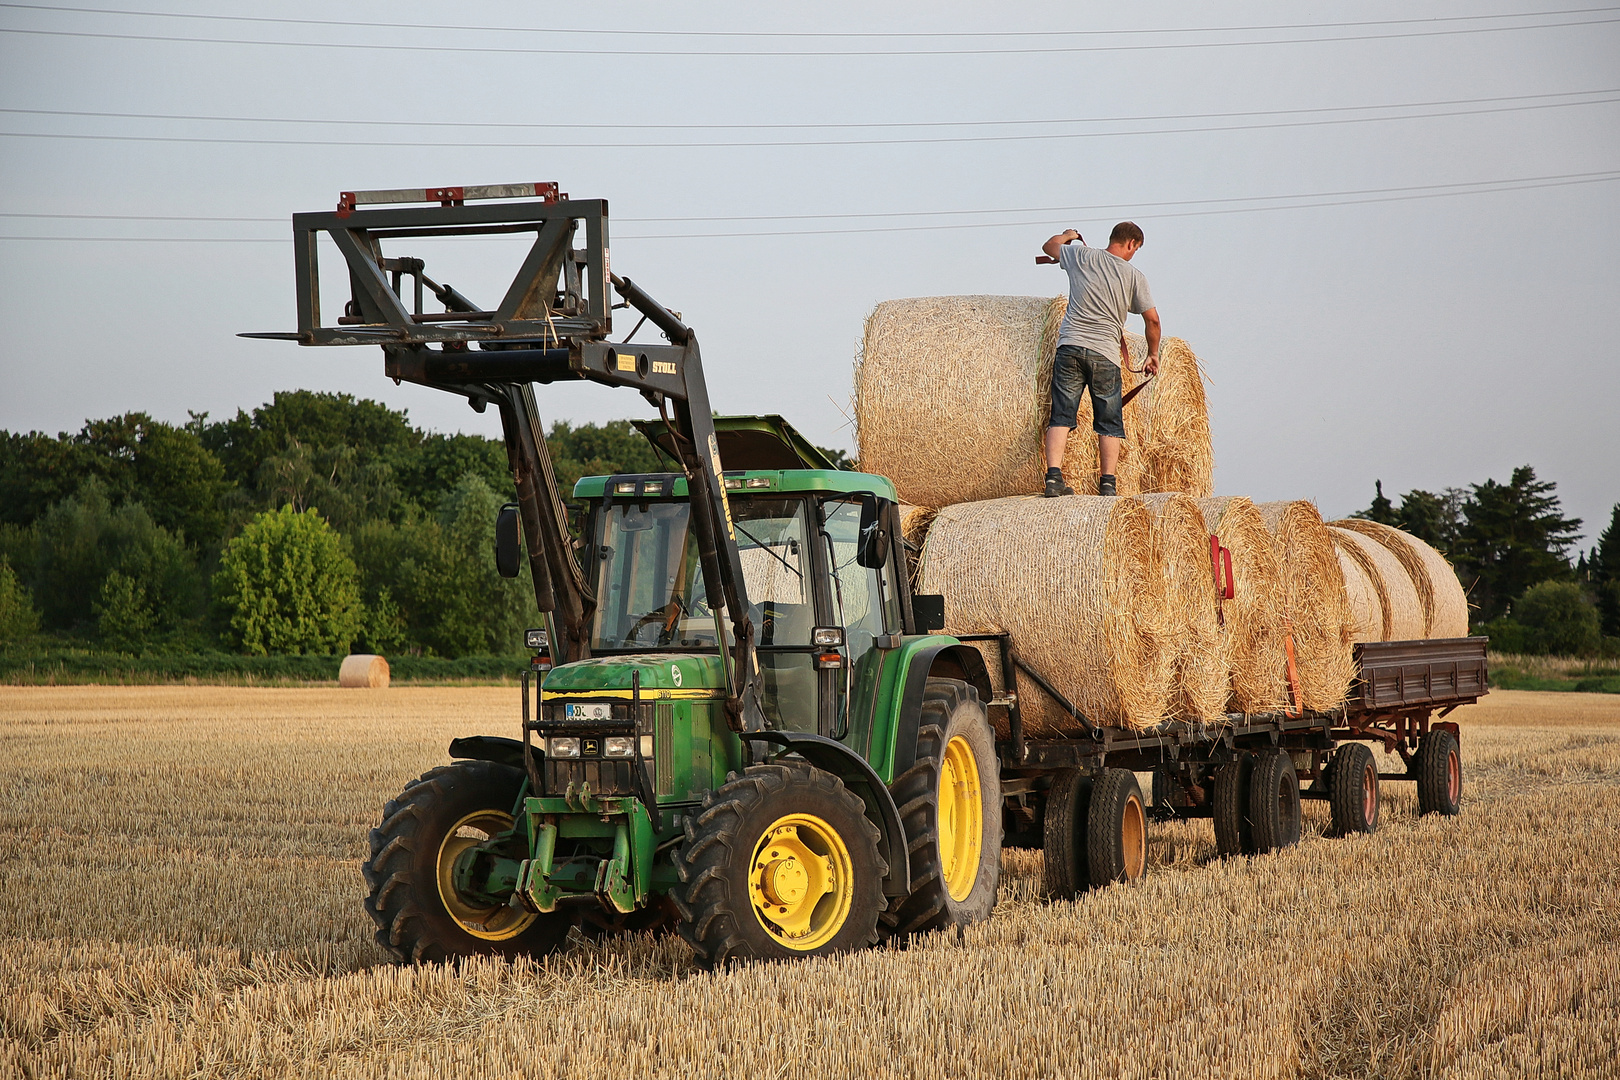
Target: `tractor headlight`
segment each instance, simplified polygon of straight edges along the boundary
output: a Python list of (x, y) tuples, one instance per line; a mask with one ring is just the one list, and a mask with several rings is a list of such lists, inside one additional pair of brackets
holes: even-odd
[(533, 628), (525, 631), (525, 646), (532, 650), (540, 651), (548, 649), (548, 633), (546, 629), (540, 628)]
[(609, 736), (604, 740), (603, 749), (604, 758), (630, 758), (635, 756), (636, 751), (635, 738), (630, 736)]
[(580, 757), (580, 740), (576, 737), (553, 737), (547, 739), (546, 753), (548, 757), (576, 759)]

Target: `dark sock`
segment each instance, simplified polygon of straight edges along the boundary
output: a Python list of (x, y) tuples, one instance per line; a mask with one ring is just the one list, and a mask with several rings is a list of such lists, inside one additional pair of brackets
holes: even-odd
[(1060, 479), (1062, 475), (1061, 467), (1048, 467), (1046, 474), (1047, 479)]
[(1114, 474), (1100, 474), (1100, 482), (1114, 483), (1116, 479)]

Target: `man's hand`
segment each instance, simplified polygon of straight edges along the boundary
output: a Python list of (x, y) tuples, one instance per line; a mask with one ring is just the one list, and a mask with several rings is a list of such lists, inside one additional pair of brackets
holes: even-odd
[(1156, 375), (1158, 370), (1159, 362), (1158, 356), (1153, 354), (1149, 354), (1146, 359), (1144, 365), (1144, 370), (1150, 375)]
[(1042, 249), (1046, 256), (1056, 261), (1062, 246), (1074, 240), (1083, 240), (1080, 233), (1072, 228), (1053, 236), (1043, 244)]

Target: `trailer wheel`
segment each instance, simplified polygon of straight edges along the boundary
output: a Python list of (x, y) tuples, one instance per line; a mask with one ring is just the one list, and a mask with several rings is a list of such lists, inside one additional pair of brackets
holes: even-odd
[(542, 954), (556, 949), (564, 940), (572, 920), (560, 913), (536, 913), (503, 905), (490, 907), (459, 895), (450, 882), (456, 858), (465, 849), (513, 826), (511, 811), (525, 782), (522, 771), (510, 766), (475, 759), (437, 768), (408, 784), (400, 796), (385, 805), (382, 824), (370, 832), (370, 856), (361, 868), (369, 890), (364, 906), (378, 928), (375, 939), (398, 960), (410, 963), (443, 962), (471, 955)]
[(1420, 814), (1437, 813), (1446, 816), (1453, 816), (1459, 813), (1462, 788), (1462, 774), (1459, 743), (1455, 735), (1443, 728), (1432, 728), (1423, 738), (1413, 762), (1412, 771), (1416, 774)]
[(878, 852), (879, 830), (866, 818), (863, 802), (832, 773), (806, 765), (773, 763), (753, 766), (704, 797), (703, 810), (685, 820), (685, 839), (675, 853), (675, 866), (682, 884), (671, 894), (679, 914), (678, 929), (705, 966), (712, 968), (733, 960), (794, 958), (860, 949), (875, 943), (887, 868)]
[(1250, 781), (1250, 817), (1255, 852), (1262, 853), (1283, 849), (1298, 843), (1301, 833), (1301, 802), (1298, 778), (1291, 756), (1284, 751), (1268, 750), (1258, 755)]
[(1328, 770), (1328, 782), (1332, 833), (1338, 836), (1373, 832), (1377, 826), (1380, 808), (1380, 794), (1378, 768), (1371, 749), (1363, 743), (1347, 743), (1336, 749)]
[(1044, 882), (1047, 895), (1057, 899), (1073, 899), (1090, 885), (1087, 836), (1093, 785), (1092, 777), (1076, 769), (1067, 769), (1057, 774), (1047, 794), (1044, 817)]
[(906, 835), (913, 891), (882, 918), (887, 934), (901, 936), (981, 921), (989, 917), (998, 893), (1003, 824), (999, 766), (992, 728), (974, 687), (958, 680), (931, 679), (925, 684), (915, 763), (890, 785)]
[(1134, 773), (1129, 770), (1106, 768), (1093, 788), (1087, 822), (1087, 861), (1091, 885), (1099, 887), (1116, 882), (1136, 881), (1145, 872), (1147, 847), (1146, 816), (1141, 791)]
[(1222, 857), (1253, 853), (1255, 849), (1250, 814), (1250, 784), (1254, 763), (1253, 754), (1241, 751), (1235, 759), (1220, 767), (1215, 773), (1212, 811), (1217, 850)]

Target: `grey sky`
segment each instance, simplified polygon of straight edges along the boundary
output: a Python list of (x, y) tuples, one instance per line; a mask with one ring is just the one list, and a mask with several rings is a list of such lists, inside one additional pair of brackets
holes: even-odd
[[(131, 409), (182, 422), (189, 408), (221, 416), (299, 386), (381, 398), (430, 428), (496, 433), (496, 423), (447, 396), (385, 381), (377, 349), (310, 349), (234, 338), (236, 331), (292, 328), (290, 213), (329, 208), (344, 189), (556, 180), (570, 193), (612, 201), (614, 263), (698, 329), (717, 409), (782, 412), (819, 443), (849, 447), (850, 366), (865, 314), (883, 298), (952, 293), (1058, 294), (1062, 274), (1032, 262), (1044, 238), (1070, 225), (1099, 242), (1116, 219), (1135, 219), (1148, 237), (1136, 264), (1148, 275), (1168, 335), (1186, 337), (1207, 364), (1219, 491), (1262, 498), (1313, 497), (1330, 516), (1366, 506), (1378, 477), (1390, 494), (1481, 481), (1530, 462), (1596, 536), (1620, 495), (1620, 311), (1614, 255), (1620, 235), (1620, 7), (1586, 4), (1586, 13), (1483, 20), (1458, 17), (1566, 10), (1561, 4), (828, 4), (760, 13), (756, 4), (605, 4), (544, 10), (527, 4), (257, 4), (156, 0), (118, 10), (379, 22), (372, 28), (141, 17), (0, 5), (0, 236), (268, 238), (276, 242), (0, 241), (0, 427), (57, 431)], [(645, 413), (635, 395), (568, 387), (541, 397), (546, 419), (601, 420)], [(447, 244), (439, 277), (478, 297), (513, 267)], [(1549, 177), (1558, 185), (1411, 200), (1406, 189)], [(398, 23), (683, 32), (677, 36), (400, 29)], [(52, 115), (17, 110), (291, 119), (282, 124)], [(18, 214), (189, 215), (273, 220), (207, 222), (23, 217)], [(1215, 213), (1256, 204), (1206, 202), (1285, 195), (1341, 205)], [(334, 48), (108, 38), (96, 34), (334, 43)], [(312, 124), (314, 120), (436, 121), (440, 127)], [(1216, 33), (1101, 32), (1280, 25)], [(138, 140), (153, 138), (268, 140), (270, 144)], [(782, 37), (702, 36), (698, 32), (782, 32)]]

